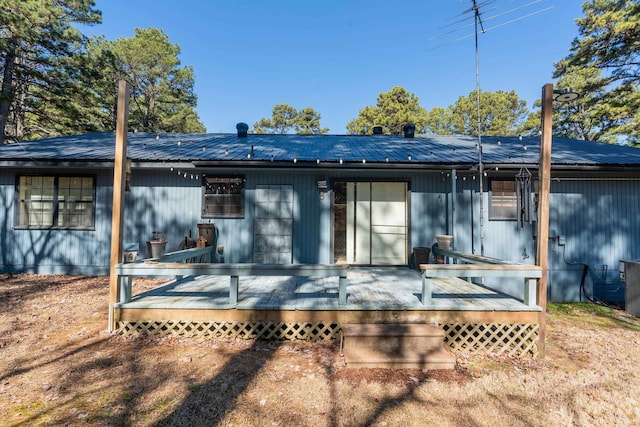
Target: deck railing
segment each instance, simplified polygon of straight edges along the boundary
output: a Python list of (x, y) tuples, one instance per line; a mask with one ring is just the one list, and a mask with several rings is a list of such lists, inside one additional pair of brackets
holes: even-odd
[(156, 258), (149, 258), (142, 261), (144, 262), (185, 262), (189, 260), (194, 261), (201, 261), (205, 262), (210, 260), (214, 247), (212, 246), (208, 246), (204, 248), (193, 248), (181, 250), (178, 251), (165, 253), (162, 257)]
[(347, 276), (348, 266), (333, 264), (272, 264), (238, 263), (226, 264), (202, 262), (185, 262), (189, 260), (193, 260), (212, 254), (212, 246), (200, 249), (189, 249), (168, 253), (159, 258), (153, 258), (134, 263), (124, 263), (116, 266), (116, 274), (121, 277), (120, 303), (125, 303), (131, 301), (132, 293), (132, 278), (136, 276), (157, 277), (174, 277), (177, 281), (187, 276), (230, 276), (229, 305), (235, 305), (238, 301), (239, 277), (244, 276), (295, 276), (308, 277), (312, 276), (329, 277), (335, 276), (339, 277), (338, 290), (339, 305), (345, 305), (347, 300)]
[(422, 276), (422, 304), (431, 305), (433, 285), (432, 278), (465, 278), (469, 280), (473, 278), (507, 278), (512, 277), (524, 279), (524, 294), (523, 303), (534, 307), (537, 303), (536, 293), (537, 289), (537, 279), (542, 278), (542, 269), (538, 266), (511, 262), (493, 258), (470, 254), (434, 247), (434, 255), (445, 257), (463, 262), (463, 264), (421, 264)]

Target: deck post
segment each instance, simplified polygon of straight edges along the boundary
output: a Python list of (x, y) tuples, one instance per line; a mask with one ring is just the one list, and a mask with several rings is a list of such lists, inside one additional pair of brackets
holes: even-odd
[(531, 278), (525, 278), (524, 292), (524, 296), (523, 301), (526, 305), (531, 306), (535, 306), (536, 304), (537, 283), (537, 279)]
[(230, 280), (229, 302), (229, 304), (233, 306), (237, 305), (238, 300), (239, 280), (239, 276), (230, 275)]
[(432, 278), (426, 276), (426, 272), (423, 272), (422, 283), (422, 305), (431, 305), (432, 301)]
[(108, 322), (108, 331), (112, 332), (116, 327), (115, 314), (115, 304), (120, 300), (120, 284), (121, 278), (116, 273), (116, 265), (122, 262), (123, 250), (123, 230), (122, 225), (124, 217), (124, 203), (126, 167), (127, 138), (129, 94), (129, 84), (121, 79), (118, 86), (118, 94), (115, 149), (114, 160), (113, 190), (111, 242)]
[(537, 293), (538, 303), (542, 309), (540, 316), (539, 341), (539, 357), (544, 358), (545, 352), (546, 313), (547, 297), (548, 253), (549, 219), (550, 185), (551, 161), (552, 131), (553, 96), (553, 85), (549, 83), (542, 87), (542, 132), (540, 146), (539, 170), (538, 174), (539, 184), (539, 194), (537, 234), (537, 246), (536, 259), (537, 265), (541, 267), (542, 275), (538, 282)]
[(347, 301), (347, 277), (345, 276), (340, 276), (339, 279), (339, 305), (346, 305)]
[(119, 302), (126, 303), (131, 301), (132, 291), (132, 284), (133, 278), (130, 276), (124, 276), (120, 278), (120, 289)]

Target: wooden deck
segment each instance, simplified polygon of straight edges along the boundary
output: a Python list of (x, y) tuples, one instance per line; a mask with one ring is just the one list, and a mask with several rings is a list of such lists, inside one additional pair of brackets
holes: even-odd
[(237, 305), (229, 304), (229, 276), (199, 276), (173, 280), (152, 290), (136, 294), (134, 279), (133, 296), (129, 302), (115, 304), (115, 316), (118, 333), (234, 336), (246, 338), (251, 337), (321, 339), (338, 338), (342, 324), (365, 323), (412, 323), (433, 324), (446, 331), (448, 344), (452, 350), (485, 349), (489, 346), (500, 346), (511, 354), (535, 354), (541, 310), (540, 306), (529, 306), (511, 296), (456, 278), (434, 279), (431, 304), (423, 305), (421, 299), (422, 286), (421, 273), (407, 268), (351, 268), (348, 273), (347, 304), (339, 304), (338, 291), (338, 277), (315, 277), (247, 276), (240, 279)]
[[(420, 273), (408, 268), (351, 268), (348, 274), (347, 305), (338, 305), (338, 277), (274, 277), (250, 276), (241, 278), (237, 305), (229, 304), (229, 278), (224, 276), (209, 276), (189, 277), (168, 283), (152, 290), (135, 295), (135, 280), (131, 302), (116, 304), (116, 309), (121, 313), (146, 310), (163, 311), (181, 310), (244, 311), (318, 311), (343, 313), (365, 311), (438, 312), (499, 312), (528, 314), (541, 312), (539, 306), (528, 306), (521, 301), (510, 296), (457, 278), (434, 279), (432, 303), (424, 306), (421, 300), (422, 283)], [(244, 319), (245, 315), (239, 314), (239, 320)]]
[(346, 305), (338, 305), (338, 277), (318, 277), (250, 276), (241, 278), (237, 305), (229, 305), (229, 278), (224, 276), (199, 276), (173, 280), (155, 289), (133, 296), (131, 302), (115, 304), (119, 309), (166, 309), (170, 308), (223, 310), (227, 309), (248, 310), (334, 310), (341, 311), (364, 310), (419, 310), (423, 311), (444, 310), (467, 311), (541, 311), (539, 306), (531, 307), (508, 295), (457, 278), (444, 278), (434, 280), (432, 304), (424, 306), (421, 301), (421, 277), (419, 272), (406, 268), (351, 268), (348, 274), (348, 293)]

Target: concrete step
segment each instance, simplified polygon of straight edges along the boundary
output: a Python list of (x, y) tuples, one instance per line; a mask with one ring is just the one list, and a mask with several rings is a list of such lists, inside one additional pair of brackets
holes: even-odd
[(342, 328), (344, 337), (343, 352), (348, 367), (414, 368), (425, 369), (454, 369), (456, 357), (443, 348), (444, 332), (433, 325), (421, 324), (344, 324)]

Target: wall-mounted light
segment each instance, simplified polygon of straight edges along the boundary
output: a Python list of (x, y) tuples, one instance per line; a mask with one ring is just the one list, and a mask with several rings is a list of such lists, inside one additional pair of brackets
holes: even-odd
[(318, 180), (317, 183), (317, 187), (319, 191), (320, 189), (319, 197), (320, 195), (320, 200), (324, 200), (324, 192), (328, 189), (328, 185), (326, 180)]

